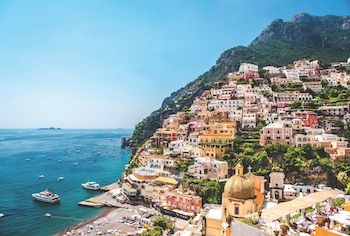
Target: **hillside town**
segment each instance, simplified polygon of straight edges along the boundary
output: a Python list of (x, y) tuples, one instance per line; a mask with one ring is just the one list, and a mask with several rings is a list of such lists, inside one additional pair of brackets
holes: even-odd
[[(347, 62), (333, 63), (325, 67), (322, 62), (314, 59), (296, 61), (291, 65), (280, 67), (268, 66), (258, 69), (258, 65), (243, 62), (237, 72), (229, 73), (223, 80), (213, 83), (211, 88), (195, 99), (191, 107), (183, 107), (182, 111), (169, 116), (151, 137), (138, 146), (128, 165), (122, 179), (124, 192), (129, 201), (141, 201), (148, 204), (163, 214), (184, 221), (183, 227), (174, 227), (172, 235), (349, 235), (350, 231), (350, 187), (348, 180), (346, 163), (350, 155), (347, 138), (350, 125), (350, 74), (350, 57)], [(172, 102), (177, 103), (176, 97)]]

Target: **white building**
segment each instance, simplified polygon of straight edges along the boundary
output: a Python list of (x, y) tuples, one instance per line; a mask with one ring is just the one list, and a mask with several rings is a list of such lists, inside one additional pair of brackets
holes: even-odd
[(233, 100), (212, 100), (208, 105), (208, 109), (211, 110), (218, 110), (222, 108), (227, 108), (227, 110), (228, 112), (239, 109), (241, 107), (243, 107), (244, 103), (244, 101), (242, 100), (235, 99)]
[(262, 68), (266, 70), (267, 70), (270, 75), (273, 74), (271, 75), (275, 74), (279, 74), (280, 73), (280, 69), (276, 67), (272, 66), (266, 66)]
[(257, 73), (258, 71), (258, 66), (253, 64), (247, 63), (241, 63), (239, 68), (239, 72), (242, 73), (249, 73), (249, 71), (251, 71)]

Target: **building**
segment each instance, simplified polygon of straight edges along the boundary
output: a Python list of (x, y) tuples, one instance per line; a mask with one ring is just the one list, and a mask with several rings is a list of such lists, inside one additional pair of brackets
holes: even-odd
[(168, 191), (166, 194), (166, 205), (172, 208), (174, 208), (189, 212), (199, 212), (202, 208), (202, 198), (194, 195), (187, 192), (183, 192), (178, 189), (172, 191)]
[(270, 75), (278, 74), (280, 73), (280, 69), (278, 67), (270, 66), (266, 66), (262, 68), (266, 70), (267, 70)]
[(264, 146), (266, 142), (273, 144), (278, 143), (283, 144), (292, 145), (293, 141), (292, 136), (292, 125), (290, 121), (280, 121), (278, 122), (272, 123), (264, 127), (260, 132), (260, 145)]
[(166, 194), (171, 188), (171, 186), (166, 186), (168, 185), (161, 186), (153, 184), (143, 184), (141, 188), (141, 196), (146, 199), (150, 200), (154, 202), (159, 201), (166, 201)]
[(320, 81), (314, 81), (310, 82), (303, 82), (303, 89), (305, 90), (310, 89), (315, 92), (317, 92), (322, 91), (323, 87), (322, 86), (322, 82)]
[(256, 198), (254, 192), (254, 188), (249, 178), (243, 175), (243, 166), (239, 163), (236, 167), (236, 172), (234, 176), (233, 176), (226, 182), (223, 195), (222, 196), (222, 221), (227, 223), (230, 219), (235, 218), (241, 218), (246, 215), (251, 214), (257, 211)]
[(318, 117), (317, 113), (308, 111), (299, 111), (295, 112), (292, 112), (292, 116), (294, 116), (300, 118), (301, 118), (302, 123), (302, 127), (311, 127), (313, 128), (318, 127), (319, 123), (318, 122)]
[(273, 95), (273, 101), (276, 102), (280, 103), (281, 102), (290, 104), (291, 103), (298, 100), (301, 101), (310, 101), (313, 99), (312, 95), (308, 94), (309, 93), (291, 92), (274, 92)]
[(170, 168), (175, 166), (175, 159), (172, 158), (168, 156), (164, 155), (152, 155), (150, 158), (149, 163), (149, 167), (154, 168), (158, 168), (162, 170), (165, 168), (163, 167), (168, 167)]
[(269, 184), (270, 192), (270, 198), (273, 199), (274, 199), (279, 202), (282, 201), (284, 201), (284, 180), (285, 174), (282, 172), (271, 172), (269, 176), (270, 176), (270, 186)]
[(258, 121), (257, 112), (258, 108), (256, 107), (243, 107), (242, 127), (243, 128), (254, 128), (256, 127), (257, 119)]
[(249, 73), (249, 71), (251, 71), (255, 73), (259, 72), (258, 71), (258, 66), (250, 63), (241, 63), (239, 68), (239, 72), (242, 73)]
[(228, 178), (228, 163), (225, 161), (220, 161), (208, 158), (206, 158), (198, 157), (197, 159), (196, 157), (194, 164), (189, 166), (188, 168), (188, 172), (192, 172), (194, 177), (201, 180), (209, 179), (214, 180), (219, 180)]

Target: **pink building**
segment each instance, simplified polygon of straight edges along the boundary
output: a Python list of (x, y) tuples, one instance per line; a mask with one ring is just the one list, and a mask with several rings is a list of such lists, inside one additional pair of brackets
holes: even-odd
[(272, 123), (263, 128), (260, 132), (260, 145), (264, 146), (266, 144), (264, 143), (269, 143), (273, 144), (278, 143), (286, 145), (292, 145), (292, 126), (291, 122), (287, 121), (280, 121), (278, 122)]

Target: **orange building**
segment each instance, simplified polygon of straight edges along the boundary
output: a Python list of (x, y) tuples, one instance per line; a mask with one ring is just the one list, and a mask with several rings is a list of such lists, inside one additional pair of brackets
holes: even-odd
[(184, 211), (193, 212), (200, 212), (202, 208), (202, 198), (194, 195), (190, 195), (185, 193), (180, 192), (182, 191), (177, 191), (173, 190), (175, 191), (170, 191), (166, 193), (166, 205), (170, 207), (179, 209)]

